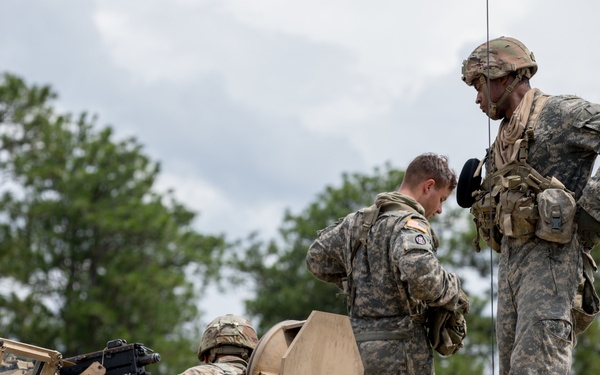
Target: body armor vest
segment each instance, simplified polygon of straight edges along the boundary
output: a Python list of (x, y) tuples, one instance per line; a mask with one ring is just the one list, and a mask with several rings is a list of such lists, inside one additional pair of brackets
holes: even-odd
[[(541, 176), (527, 161), (529, 144), (533, 139), (538, 117), (548, 97), (543, 95), (537, 99), (536, 107), (540, 106), (531, 116), (522, 138), (515, 141), (515, 150), (508, 163), (484, 178), (480, 189), (473, 192), (475, 202), (471, 209), (477, 229), (477, 236), (473, 243), (480, 252), (480, 237), (495, 250), (499, 252), (501, 239), (504, 235), (516, 238), (528, 238), (535, 235), (548, 241), (566, 243), (572, 239), (576, 206), (573, 194), (557, 178)], [(487, 171), (494, 170), (492, 156), (489, 151), (474, 174), (478, 177), (485, 162)]]

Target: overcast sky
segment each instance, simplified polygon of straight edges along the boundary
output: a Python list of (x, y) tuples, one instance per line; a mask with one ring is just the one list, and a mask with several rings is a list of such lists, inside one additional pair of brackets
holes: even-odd
[[(258, 230), (263, 238), (274, 237), (286, 207), (298, 213), (327, 185), (339, 185), (342, 172), (369, 172), (387, 162), (402, 169), (418, 154), (431, 151), (446, 155), (458, 174), (467, 158), (482, 156), (489, 142), (487, 118), (474, 103), (475, 91), (460, 80), (461, 61), (487, 37), (486, 0), (430, 1), (360, 0), (2, 0), (0, 30), (0, 70), (22, 76), (30, 84), (50, 84), (60, 96), (56, 104), (61, 111), (98, 114), (100, 126), (111, 125), (119, 139), (133, 135), (144, 145), (144, 152), (162, 165), (159, 189), (173, 188), (180, 201), (200, 214), (195, 226), (204, 234), (225, 234), (231, 240)], [(600, 4), (598, 0), (489, 0), (489, 37), (516, 36), (534, 52), (540, 68), (531, 85), (551, 94), (575, 94), (600, 103), (597, 69), (600, 65), (597, 20)], [(229, 312), (242, 314), (239, 303), (230, 304), (214, 295), (205, 319)], [(498, 125), (492, 122), (491, 132), (494, 136)]]

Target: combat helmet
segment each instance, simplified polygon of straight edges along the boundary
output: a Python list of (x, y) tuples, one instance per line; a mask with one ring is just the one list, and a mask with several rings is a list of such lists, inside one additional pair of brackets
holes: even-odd
[(223, 354), (236, 355), (247, 361), (258, 342), (258, 338), (255, 330), (248, 319), (231, 314), (227, 314), (216, 318), (208, 324), (204, 332), (198, 351), (198, 357), (200, 361), (209, 363), (213, 362), (217, 354)]
[[(472, 86), (475, 80), (482, 76), (489, 77), (491, 80), (503, 77), (513, 72), (525, 77), (530, 78), (537, 72), (538, 67), (534, 56), (523, 43), (516, 39), (502, 36), (484, 43), (476, 48), (463, 63), (462, 70), (462, 79), (467, 85)], [(488, 55), (489, 57), (489, 68), (488, 65)]]
[[(488, 115), (491, 119), (495, 120), (499, 119), (498, 109), (511, 93), (523, 77), (530, 78), (537, 72), (537, 65), (534, 55), (519, 41), (513, 38), (507, 37), (501, 37), (482, 44), (475, 49), (463, 63), (462, 70), (462, 80), (470, 86), (474, 85), (475, 80), (478, 80), (481, 85), (482, 91), (488, 95), (489, 108)], [(504, 77), (515, 72), (515, 77), (512, 82), (508, 85), (500, 98), (495, 103), (489, 96), (489, 89), (487, 83), (487, 79), (492, 80)]]

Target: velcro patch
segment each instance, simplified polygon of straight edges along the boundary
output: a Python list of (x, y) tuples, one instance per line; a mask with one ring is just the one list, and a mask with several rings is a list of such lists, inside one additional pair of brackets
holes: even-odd
[(406, 227), (418, 230), (424, 233), (428, 233), (428, 228), (425, 224), (420, 221), (412, 219), (408, 219), (405, 225), (405, 227)]

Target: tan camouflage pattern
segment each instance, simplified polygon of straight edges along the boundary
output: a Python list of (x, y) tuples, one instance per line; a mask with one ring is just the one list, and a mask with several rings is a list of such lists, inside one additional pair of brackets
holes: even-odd
[[(358, 343), (365, 374), (433, 374), (433, 351), (427, 338), (425, 326), (411, 318), (411, 312), (425, 314), (424, 305), (444, 307), (456, 311), (459, 302), (460, 282), (457, 276), (446, 271), (438, 261), (432, 233), (428, 221), (415, 211), (391, 211), (381, 214), (371, 229), (366, 240), (367, 247), (359, 246), (354, 257), (352, 278), (356, 289), (354, 301), (349, 316), (355, 335), (374, 331), (399, 332), (403, 339), (364, 341)], [(318, 279), (335, 284), (342, 289), (342, 280), (350, 266), (351, 251), (360, 234), (363, 221), (363, 210), (359, 210), (318, 232), (318, 237), (309, 248), (306, 258), (307, 269)], [(419, 225), (407, 225), (408, 220), (415, 220)], [(407, 302), (406, 291), (412, 300)]]
[[(572, 313), (578, 286), (582, 280), (582, 257), (583, 247), (579, 237), (576, 233), (568, 244), (550, 242), (534, 237), (524, 240), (503, 236), (498, 275), (498, 298), (497, 331), (500, 374), (568, 374), (571, 368), (572, 352), (575, 342)], [(600, 149), (600, 106), (574, 96), (551, 96), (540, 114), (534, 135), (534, 139), (529, 148), (529, 164), (542, 175), (555, 177), (574, 193), (578, 204), (597, 219), (600, 219), (600, 172), (592, 176), (593, 166)]]
[(236, 357), (230, 356), (226, 356), (218, 359), (215, 363), (199, 365), (188, 369), (179, 375), (242, 375), (246, 374), (247, 368), (247, 364), (243, 361)]
[[(472, 86), (475, 80), (482, 75), (494, 79), (500, 78), (507, 75), (512, 72), (516, 72), (521, 69), (524, 76), (531, 78), (537, 71), (537, 65), (533, 53), (528, 50), (526, 46), (516, 39), (508, 37), (501, 37), (479, 45), (463, 63), (462, 70), (462, 79), (467, 85)], [(488, 64), (488, 55), (489, 57), (489, 67)]]
[(218, 347), (222, 345), (231, 345), (246, 348), (253, 350), (256, 346), (258, 342), (258, 338), (255, 330), (249, 320), (243, 317), (229, 314), (227, 315), (218, 317), (208, 324), (203, 335), (201, 342), (198, 349), (198, 358), (202, 361), (204, 356), (210, 349)]

